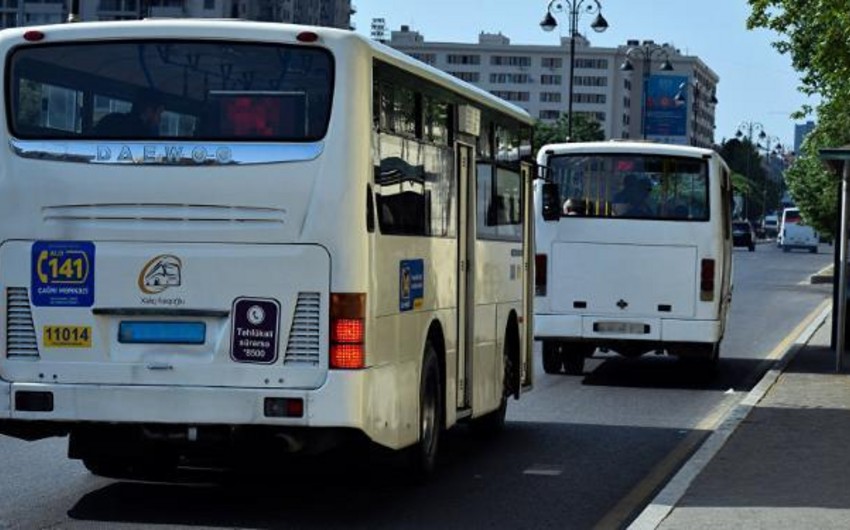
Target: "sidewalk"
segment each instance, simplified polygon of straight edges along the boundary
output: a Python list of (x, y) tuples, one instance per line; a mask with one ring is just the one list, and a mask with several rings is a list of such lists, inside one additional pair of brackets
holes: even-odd
[(835, 353), (829, 348), (830, 318), (828, 316), (805, 345), (801, 346), (772, 385), (731, 433), (717, 452), (701, 470), (658, 528), (668, 530), (703, 528), (842, 529), (850, 528), (850, 389), (849, 366), (841, 373), (835, 373)]

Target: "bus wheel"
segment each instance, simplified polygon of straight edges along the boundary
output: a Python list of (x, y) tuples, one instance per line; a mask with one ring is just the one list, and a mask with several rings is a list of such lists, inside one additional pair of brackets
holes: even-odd
[(563, 361), (565, 373), (569, 375), (582, 375), (584, 371), (585, 360), (586, 356), (584, 351), (580, 350), (567, 350), (563, 352)]
[(720, 342), (716, 343), (694, 343), (689, 345), (686, 355), (681, 357), (681, 360), (692, 366), (701, 370), (710, 372), (715, 370), (719, 364), (720, 350)]
[(416, 478), (424, 478), (432, 474), (435, 469), (440, 436), (443, 422), (442, 392), (439, 365), (436, 352), (430, 342), (426, 344), (420, 383), (419, 440), (411, 449), (410, 456), (410, 464)]
[(569, 375), (582, 375), (584, 370), (585, 359), (592, 356), (596, 348), (595, 345), (582, 342), (561, 342), (561, 356), (565, 371)]
[(563, 361), (559, 349), (559, 345), (557, 341), (551, 340), (543, 340), (542, 349), (542, 359), (544, 371), (549, 374), (556, 374), (560, 372)]

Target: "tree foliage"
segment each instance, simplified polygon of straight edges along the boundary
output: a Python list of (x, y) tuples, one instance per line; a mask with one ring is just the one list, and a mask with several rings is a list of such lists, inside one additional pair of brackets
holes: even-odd
[(755, 220), (762, 218), (765, 214), (778, 206), (780, 192), (779, 185), (770, 178), (762, 163), (762, 158), (757, 144), (750, 142), (749, 137), (743, 140), (733, 139), (723, 143), (720, 148), (720, 153), (729, 165), (732, 172), (732, 181), (735, 192), (741, 196), (745, 204), (742, 212), (748, 219)]
[[(562, 143), (567, 141), (568, 121), (566, 113), (562, 113), (554, 123), (548, 123), (538, 120), (535, 125), (534, 134), (534, 152), (544, 145), (552, 143)], [(572, 127), (573, 137), (572, 141), (599, 141), (604, 140), (604, 133), (599, 122), (592, 118), (582, 114), (574, 114)]]
[(806, 219), (820, 232), (831, 235), (836, 225), (837, 213), (837, 193), (840, 176), (826, 169), (820, 158), (819, 149), (841, 147), (850, 144), (850, 72), (850, 13), (847, 0), (748, 0), (751, 7), (751, 14), (748, 20), (748, 28), (765, 28), (777, 32), (781, 39), (772, 44), (780, 53), (789, 55), (793, 66), (801, 75), (801, 92), (810, 95), (820, 95), (823, 101), (815, 110), (804, 106), (793, 117), (799, 118), (816, 111), (818, 126), (806, 139), (795, 161), (786, 173), (786, 181), (791, 195)]

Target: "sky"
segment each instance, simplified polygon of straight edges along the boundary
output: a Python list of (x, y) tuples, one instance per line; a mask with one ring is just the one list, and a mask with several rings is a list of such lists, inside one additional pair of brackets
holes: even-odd
[[(780, 54), (770, 44), (780, 36), (765, 30), (748, 30), (745, 23), (751, 9), (745, 0), (599, 0), (609, 27), (605, 33), (595, 33), (590, 27), (593, 17), (585, 14), (579, 19), (578, 31), (586, 35), (593, 46), (615, 47), (633, 39), (672, 44), (684, 54), (697, 56), (718, 75), (715, 142), (734, 137), (737, 130), (750, 124), (762, 126), (766, 134), (777, 139), (789, 149), (793, 149), (794, 125), (806, 120), (793, 120), (789, 115), (805, 104), (816, 105), (817, 101), (799, 92), (799, 74), (792, 69), (790, 56)], [(388, 31), (397, 29), (404, 24), (421, 33), (427, 42), (477, 42), (479, 32), (500, 33), (510, 38), (512, 44), (557, 44), (561, 35), (568, 35), (568, 16), (555, 14), (559, 26), (551, 33), (544, 32), (539, 25), (546, 11), (548, 0), (423, 0), (416, 2), (397, 0), (351, 0), (357, 11), (352, 18), (358, 32), (368, 36), (372, 18), (385, 18)]]

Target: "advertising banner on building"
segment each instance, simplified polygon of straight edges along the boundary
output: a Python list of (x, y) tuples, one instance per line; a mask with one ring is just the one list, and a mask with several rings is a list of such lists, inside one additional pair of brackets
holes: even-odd
[(645, 122), (646, 139), (667, 143), (688, 144), (687, 131), (687, 106), (688, 90), (683, 91), (681, 101), (677, 101), (676, 96), (681, 85), (688, 86), (688, 77), (684, 76), (658, 75), (651, 75), (648, 80), (646, 89)]

